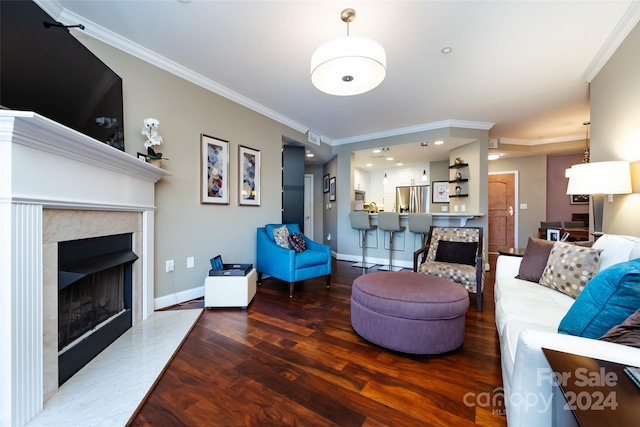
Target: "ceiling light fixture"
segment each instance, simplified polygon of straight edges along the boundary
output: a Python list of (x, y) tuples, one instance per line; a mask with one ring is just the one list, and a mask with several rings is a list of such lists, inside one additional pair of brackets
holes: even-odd
[(436, 145), (440, 145), (444, 144), (444, 141), (440, 140), (436, 141), (433, 143)]
[(385, 186), (388, 182), (388, 180), (386, 172), (384, 174), (383, 180), (383, 184), (385, 184)]
[(498, 160), (501, 156), (501, 154), (497, 154), (497, 153), (495, 154), (490, 154), (488, 155), (488, 159), (489, 161)]
[(348, 96), (364, 93), (378, 86), (384, 79), (386, 75), (386, 53), (384, 49), (379, 43), (367, 38), (349, 36), (349, 23), (355, 19), (355, 10), (349, 8), (342, 10), (341, 18), (347, 25), (347, 36), (332, 40), (318, 47), (311, 57), (311, 79), (314, 86), (323, 92), (333, 95)]

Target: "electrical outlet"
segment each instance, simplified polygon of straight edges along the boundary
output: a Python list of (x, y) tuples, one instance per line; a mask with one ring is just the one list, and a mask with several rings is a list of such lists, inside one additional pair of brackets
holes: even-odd
[(186, 268), (194, 268), (194, 257), (187, 257), (186, 264)]
[(461, 211), (464, 212), (466, 211), (466, 205), (462, 204), (464, 205), (461, 205)]
[(458, 205), (454, 205), (454, 212), (458, 212), (459, 208), (459, 207)]
[(175, 271), (174, 270), (174, 260), (167, 260), (166, 263), (166, 271), (167, 273)]

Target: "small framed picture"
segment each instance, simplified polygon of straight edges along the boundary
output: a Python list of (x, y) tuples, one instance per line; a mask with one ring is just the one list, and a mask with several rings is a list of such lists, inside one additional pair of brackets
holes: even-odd
[(560, 241), (560, 229), (557, 229), (547, 228), (546, 233), (546, 240), (553, 241)]
[(238, 195), (239, 205), (254, 206), (260, 206), (260, 190), (261, 164), (260, 151), (240, 145), (238, 156), (239, 160), (238, 177), (239, 194)]
[(139, 152), (137, 154), (137, 158), (142, 161), (144, 162), (148, 162), (148, 158), (147, 155)]
[(449, 183), (446, 181), (433, 181), (432, 184), (432, 203), (449, 203)]
[(575, 205), (585, 204), (589, 204), (589, 195), (588, 195), (572, 194), (574, 195), (570, 195), (570, 204)]
[(213, 137), (201, 134), (201, 198), (200, 202), (203, 204), (229, 204), (229, 142)]
[(329, 192), (329, 174), (325, 174), (323, 178), (323, 193), (325, 193)]
[(329, 196), (330, 201), (335, 201), (336, 199), (336, 177), (331, 177), (329, 180), (329, 192), (330, 198)]

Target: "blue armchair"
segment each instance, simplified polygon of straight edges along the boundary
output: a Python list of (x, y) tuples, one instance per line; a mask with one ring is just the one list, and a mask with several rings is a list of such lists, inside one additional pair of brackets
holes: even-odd
[[(285, 249), (277, 244), (274, 237), (273, 230), (281, 227), (283, 224), (267, 224), (266, 226), (257, 229), (257, 254), (256, 258), (257, 282), (261, 285), (263, 273), (289, 283), (289, 297), (293, 296), (295, 282), (324, 275), (327, 289), (330, 285), (331, 267), (331, 251), (329, 246), (315, 242), (302, 235), (307, 249), (299, 253), (292, 249)], [(285, 224), (290, 233), (301, 233), (297, 224)]]

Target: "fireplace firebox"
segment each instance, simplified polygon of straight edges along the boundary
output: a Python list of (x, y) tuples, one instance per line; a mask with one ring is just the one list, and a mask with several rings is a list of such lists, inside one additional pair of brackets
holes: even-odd
[(58, 355), (59, 386), (66, 381), (132, 326), (132, 264), (139, 258), (132, 250), (132, 233), (61, 242), (58, 245)]

